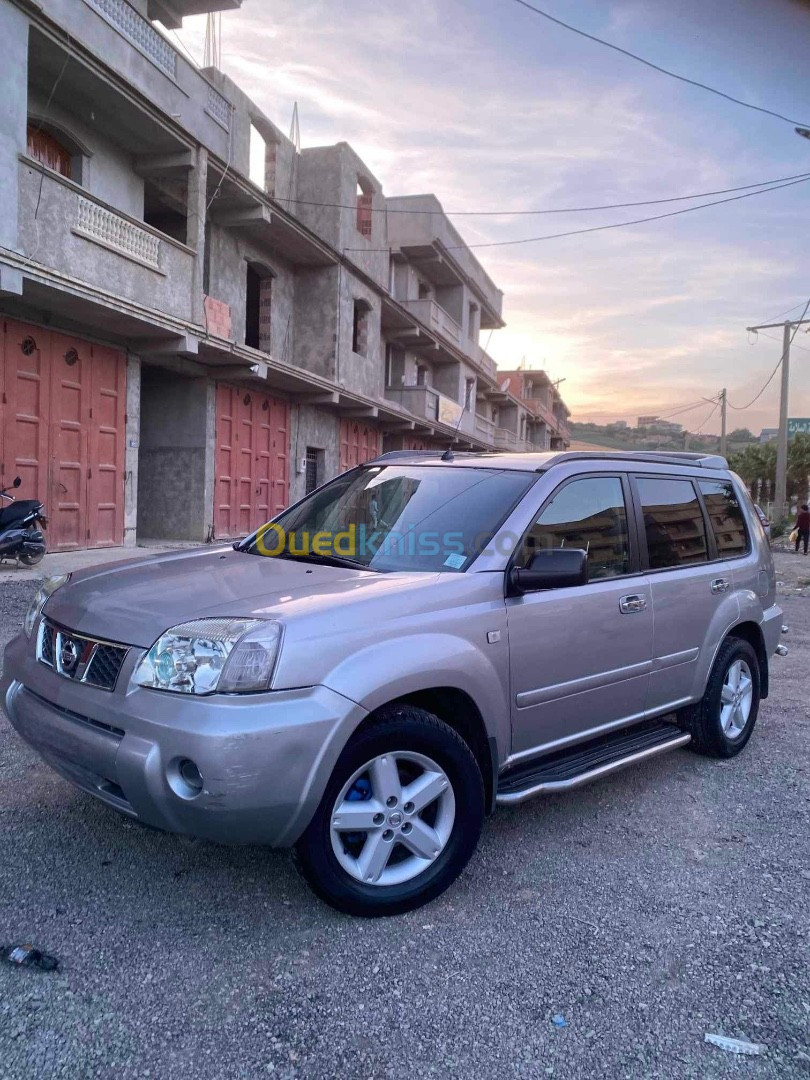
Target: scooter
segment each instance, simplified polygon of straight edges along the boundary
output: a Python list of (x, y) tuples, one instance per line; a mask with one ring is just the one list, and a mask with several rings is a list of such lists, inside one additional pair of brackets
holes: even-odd
[[(47, 527), (48, 521), (43, 504), (36, 500), (17, 501), (14, 496), (7, 494), (9, 488), (0, 489), (0, 498), (10, 504), (0, 508), (0, 562), (6, 559), (15, 559), (18, 565), (35, 566), (42, 560), (46, 552), (45, 538), (38, 526)], [(11, 486), (16, 489), (21, 486), (22, 480), (18, 475)]]

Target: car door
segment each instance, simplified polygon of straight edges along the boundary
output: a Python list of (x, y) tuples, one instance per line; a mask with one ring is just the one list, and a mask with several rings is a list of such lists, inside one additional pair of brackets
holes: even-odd
[(642, 565), (647, 568), (652, 592), (653, 624), (653, 668), (650, 678), (648, 709), (660, 712), (681, 705), (693, 697), (701, 653), (717, 644), (710, 632), (719, 606), (725, 603), (732, 584), (732, 575), (721, 561), (716, 561), (716, 547), (694, 479), (685, 476), (645, 474), (633, 476), (633, 485), (640, 523)]
[(652, 609), (649, 584), (638, 570), (636, 534), (627, 479), (621, 475), (598, 474), (571, 478), (559, 486), (541, 508), (517, 549), (512, 565), (526, 566), (537, 550), (563, 546), (588, 550), (589, 584), (508, 597), (506, 602), (509, 634), (512, 705), (513, 757), (529, 757), (533, 752), (582, 739), (591, 730), (606, 729), (643, 714), (652, 659)]

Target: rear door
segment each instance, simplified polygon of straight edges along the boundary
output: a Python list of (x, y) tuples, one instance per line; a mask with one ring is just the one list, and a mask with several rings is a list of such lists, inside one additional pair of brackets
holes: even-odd
[(659, 712), (682, 705), (693, 696), (699, 660), (703, 651), (712, 647), (709, 632), (715, 616), (731, 587), (731, 576), (722, 563), (715, 560), (715, 545), (695, 479), (678, 475), (638, 474), (633, 479), (634, 494), (640, 520), (642, 565), (647, 569), (652, 593), (653, 621), (653, 669), (650, 679), (649, 708)]
[(516, 552), (516, 565), (527, 566), (535, 551), (561, 546), (587, 549), (590, 583), (581, 587), (550, 590), (507, 599), (512, 693), (513, 755), (528, 756), (538, 750), (579, 740), (593, 729), (608, 728), (643, 716), (652, 661), (652, 608), (649, 583), (639, 571), (635, 529), (628, 481), (619, 474), (575, 477), (561, 484), (541, 508)]

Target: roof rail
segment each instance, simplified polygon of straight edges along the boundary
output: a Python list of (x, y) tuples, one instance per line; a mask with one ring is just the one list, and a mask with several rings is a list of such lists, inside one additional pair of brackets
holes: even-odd
[[(422, 458), (427, 460), (432, 459), (440, 459), (447, 450), (446, 447), (432, 450), (403, 450), (389, 451), (379, 455), (370, 460), (374, 462), (392, 462), (404, 459)], [(476, 457), (483, 456), (489, 452), (485, 451), (465, 451), (453, 450), (453, 457)]]
[(586, 460), (610, 460), (625, 461), (629, 460), (659, 464), (690, 465), (710, 469), (728, 469), (728, 463), (725, 457), (717, 454), (709, 454), (698, 452), (617, 451), (613, 452), (568, 451), (555, 456), (550, 465), (556, 465), (567, 461)]

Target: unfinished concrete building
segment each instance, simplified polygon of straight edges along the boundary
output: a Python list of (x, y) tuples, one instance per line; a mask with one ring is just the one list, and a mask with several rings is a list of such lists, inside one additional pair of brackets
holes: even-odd
[(534, 447), (539, 415), (548, 446), (568, 439), (562, 407), (541, 414), (535, 401), (507, 387), (478, 336), (502, 326), (502, 296), (431, 196), (386, 199), (379, 182), (348, 144), (298, 150), (232, 81), (215, 69), (194, 67), (152, 21), (176, 28), (187, 15), (240, 7), (236, 0), (0, 0), (0, 32), (6, 45), (0, 143), (0, 486), (20, 474), (25, 496), (43, 498), (52, 518), (52, 549), (131, 544), (138, 539), (199, 539), (242, 535), (334, 474), (389, 448), (442, 446), (457, 437), (462, 448)]

